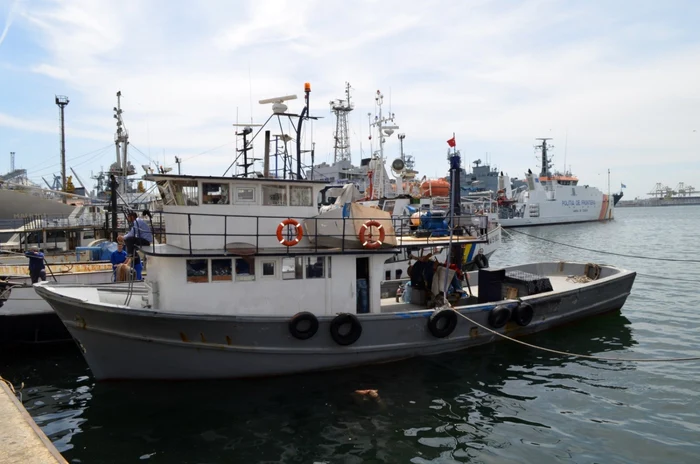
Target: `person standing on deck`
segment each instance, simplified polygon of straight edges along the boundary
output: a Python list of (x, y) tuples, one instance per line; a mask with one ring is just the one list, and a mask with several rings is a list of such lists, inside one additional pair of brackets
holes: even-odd
[(42, 281), (46, 281), (46, 276), (44, 258), (44, 254), (37, 248), (33, 248), (29, 251), (25, 252), (25, 256), (29, 259), (29, 272), (32, 284), (37, 283), (41, 279)]

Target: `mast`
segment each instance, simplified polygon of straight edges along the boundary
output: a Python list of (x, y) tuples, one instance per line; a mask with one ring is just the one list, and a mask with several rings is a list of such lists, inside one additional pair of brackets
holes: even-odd
[(301, 134), (303, 122), (305, 119), (309, 119), (309, 104), (311, 88), (310, 83), (306, 82), (304, 85), (305, 95), (305, 105), (301, 112), (296, 130), (296, 151), (297, 155), (296, 172), (296, 179), (302, 179), (301, 156)]
[(396, 125), (384, 125), (384, 123), (390, 122), (394, 123), (395, 113), (390, 113), (385, 118), (382, 113), (383, 95), (380, 90), (377, 90), (377, 94), (375, 98), (376, 103), (379, 109), (378, 115), (375, 116), (375, 121), (369, 125), (377, 127), (379, 150), (379, 155), (375, 162), (375, 170), (373, 178), (373, 188), (371, 194), (371, 198), (381, 198), (384, 194), (384, 188), (386, 180), (384, 174), (384, 169), (385, 161), (384, 152), (385, 136), (389, 137), (400, 127)]
[(129, 175), (128, 170), (127, 148), (128, 146), (128, 132), (124, 126), (122, 115), (123, 111), (120, 104), (121, 96), (121, 90), (116, 93), (117, 99), (117, 106), (113, 108), (117, 128), (115, 136), (116, 158), (115, 168), (114, 171), (118, 173), (121, 180), (118, 186), (122, 193), (126, 193), (127, 176)]
[[(64, 112), (65, 106), (68, 106), (69, 101), (68, 97), (55, 95), (55, 102), (59, 107), (60, 122), (61, 140), (60, 144), (61, 158), (61, 190), (66, 193), (66, 181), (65, 136)], [(62, 202), (66, 204), (66, 197), (62, 195)]]
[(341, 99), (337, 99), (330, 102), (331, 108), (331, 112), (336, 116), (336, 126), (334, 134), (334, 163), (341, 161), (351, 161), (350, 143), (348, 125), (348, 115), (354, 108), (350, 98), (350, 84), (346, 82), (345, 96), (345, 100)]
[(550, 174), (550, 169), (552, 166), (549, 160), (547, 152), (548, 149), (547, 140), (553, 140), (550, 138), (539, 138), (535, 139), (543, 142), (535, 147), (541, 149), (541, 170), (540, 177), (549, 177), (551, 173)]

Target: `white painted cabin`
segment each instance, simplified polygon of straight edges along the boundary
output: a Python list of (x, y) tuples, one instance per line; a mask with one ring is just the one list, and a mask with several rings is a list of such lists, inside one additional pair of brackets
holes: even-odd
[[(267, 178), (231, 178), (164, 175), (150, 175), (146, 178), (157, 183), (163, 199), (163, 216), (167, 244), (143, 248), (148, 256), (148, 283), (151, 288), (150, 303), (153, 307), (173, 312), (205, 311), (211, 313), (237, 315), (291, 316), (301, 311), (309, 311), (319, 316), (343, 312), (358, 313), (358, 300), (364, 293), (358, 286), (358, 279), (366, 279), (368, 283), (367, 304), (370, 313), (380, 313), (380, 286), (383, 279), (385, 261), (399, 251), (395, 248), (361, 249), (324, 248), (310, 243), (306, 231), (297, 245), (288, 247), (280, 243), (275, 233), (282, 220), (292, 218), (303, 224), (304, 220), (319, 215), (316, 199), (326, 182)], [(201, 304), (193, 308), (192, 301)]]

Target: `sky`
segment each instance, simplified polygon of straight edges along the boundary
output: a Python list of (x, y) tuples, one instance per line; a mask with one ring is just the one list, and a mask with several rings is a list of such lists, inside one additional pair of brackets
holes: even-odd
[[(60, 173), (59, 114), (54, 95), (65, 95), (71, 100), (65, 110), (67, 164), (92, 188), (91, 175), (115, 161), (113, 108), (119, 90), (134, 165), (157, 164), (174, 167), (175, 155), (182, 159), (182, 173), (221, 176), (235, 158), (235, 123), (263, 123), (271, 113), (270, 105), (258, 104), (260, 99), (293, 94), (300, 98), (288, 102), (290, 113), (302, 110), (304, 82), (311, 82), (310, 114), (321, 118), (306, 127), (302, 148), (315, 144), (316, 162), (332, 161), (334, 121), (329, 102), (344, 95), (345, 82), (350, 82), (354, 109), (349, 115), (352, 157), (355, 164), (376, 150), (376, 136), (369, 140), (368, 113), (374, 115), (376, 90), (384, 93), (383, 113), (392, 112), (399, 130), (385, 142), (385, 154), (390, 160), (399, 155), (398, 133), (405, 133), (404, 152), (414, 156), (419, 175), (442, 176), (447, 174), (446, 142), (454, 133), (466, 167), (479, 158), (516, 178), (540, 169), (534, 148), (537, 137), (552, 137), (555, 169), (571, 168), (582, 182), (607, 190), (618, 191), (624, 182), (626, 198), (643, 197), (659, 182), (674, 188), (680, 181), (700, 189), (700, 13), (700, 1), (451, 0), (359, 0), (353, 1), (203, 0), (197, 4), (180, 0), (124, 0), (117, 2), (81, 0), (0, 0), (0, 173), (10, 170), (10, 152), (16, 152), (15, 167), (28, 169), (30, 178), (38, 182)], [(255, 154), (262, 154), (262, 137)]]

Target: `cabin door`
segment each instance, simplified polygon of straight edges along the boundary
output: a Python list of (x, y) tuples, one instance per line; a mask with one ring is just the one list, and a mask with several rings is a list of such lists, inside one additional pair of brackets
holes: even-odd
[(369, 257), (358, 257), (356, 260), (356, 311), (358, 314), (369, 313), (370, 309), (369, 304), (370, 303), (369, 296), (369, 284), (370, 280), (369, 269)]

